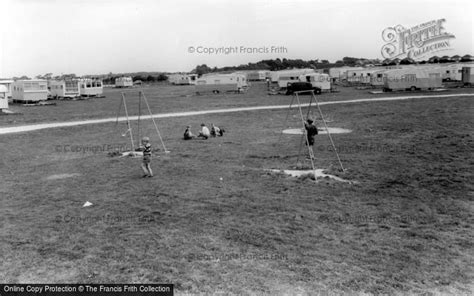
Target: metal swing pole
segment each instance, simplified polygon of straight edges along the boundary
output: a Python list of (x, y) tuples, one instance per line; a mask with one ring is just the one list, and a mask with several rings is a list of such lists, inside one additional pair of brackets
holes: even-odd
[(129, 119), (128, 112), (126, 104), (125, 96), (123, 92), (122, 94), (122, 98), (124, 107), (125, 107), (125, 111), (127, 122), (128, 130), (130, 134), (131, 145), (132, 147), (132, 151), (135, 151), (134, 143), (133, 138), (132, 130)]
[(331, 135), (330, 133), (327, 125), (317, 99), (313, 94), (317, 107), (321, 116), (322, 120), (324, 124), (329, 138), (332, 146), (335, 152), (339, 163), (342, 171), (344, 171), (344, 167), (343, 166), (336, 148)]
[(120, 113), (120, 112), (122, 108), (123, 102), (123, 98), (120, 102), (119, 108), (117, 112), (116, 121), (115, 125), (117, 126), (118, 124)]
[(303, 136), (305, 137), (309, 155), (314, 175), (315, 180), (315, 182), (317, 178), (316, 175), (316, 170), (314, 164), (313, 158), (313, 154), (310, 146), (309, 143), (307, 135), (307, 131), (306, 131), (304, 119), (300, 101), (298, 95), (298, 93), (296, 93), (296, 97), (298, 104), (299, 111), (303, 128)]
[(150, 114), (150, 117), (152, 120), (156, 130), (159, 138), (164, 149), (165, 153), (169, 153), (170, 151), (166, 149), (165, 145), (162, 138), (159, 130), (155, 121), (150, 107), (149, 106), (148, 101), (145, 95), (141, 90), (140, 93), (142, 93), (143, 98)]
[[(301, 138), (298, 153), (297, 159), (296, 161), (298, 165), (300, 154), (301, 156), (301, 151), (305, 135), (304, 133), (303, 133)], [(310, 113), (312, 103), (313, 99), (313, 97), (311, 96), (308, 108), (308, 110), (306, 118), (308, 118)], [(315, 91), (311, 91), (312, 94)], [(314, 156), (314, 151), (313, 154)], [(295, 95), (297, 95), (296, 93)]]
[[(293, 95), (292, 99), (287, 112), (285, 120), (284, 127), (282, 128), (286, 128), (286, 125), (288, 120), (289, 114), (291, 110), (295, 97), (295, 95)], [(283, 130), (282, 130), (279, 137), (278, 142), (279, 143), (281, 142), (281, 138), (283, 134)]]
[(138, 106), (139, 110), (138, 111), (137, 129), (138, 127), (137, 136), (137, 142), (139, 146), (140, 144), (141, 139), (140, 136), (140, 124), (141, 108), (141, 92), (139, 92), (139, 96), (138, 101), (139, 99)]

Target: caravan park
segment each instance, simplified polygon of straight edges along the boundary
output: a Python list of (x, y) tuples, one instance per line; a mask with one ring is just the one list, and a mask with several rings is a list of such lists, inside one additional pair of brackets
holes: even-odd
[[(373, 1), (322, 3), (276, 1), (247, 3), (185, 1), (178, 5), (162, 1), (82, 1), (12, 3), (6, 18), (0, 23), (0, 59), (0, 295), (21, 295), (45, 287), (66, 287), (63, 294), (162, 295), (474, 295), (473, 237), (474, 63), (471, 29), (466, 25), (473, 19), (462, 1), (430, 7), (421, 2), (410, 2), (410, 16), (405, 15), (406, 8), (394, 3), (377, 4)], [(25, 14), (25, 21), (3, 31), (4, 27)], [(48, 42), (38, 39), (39, 32), (48, 32)], [(363, 17), (355, 25), (351, 15)], [(55, 12), (55, 21), (43, 16)], [(74, 37), (66, 44), (63, 35)]]

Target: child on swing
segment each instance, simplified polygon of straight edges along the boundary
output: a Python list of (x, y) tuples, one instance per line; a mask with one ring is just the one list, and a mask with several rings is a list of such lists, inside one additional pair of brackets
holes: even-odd
[(144, 174), (141, 178), (151, 177), (149, 178), (153, 177), (153, 173), (151, 167), (151, 158), (152, 150), (150, 142), (150, 140), (147, 136), (142, 138), (142, 143), (141, 147), (143, 150), (143, 160), (141, 165), (142, 171), (143, 169)]

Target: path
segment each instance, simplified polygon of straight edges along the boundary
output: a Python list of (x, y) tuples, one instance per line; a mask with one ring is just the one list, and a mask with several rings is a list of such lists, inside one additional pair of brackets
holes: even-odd
[[(0, 135), (13, 133), (34, 131), (44, 129), (51, 128), (66, 127), (90, 124), (97, 124), (114, 122), (118, 119), (115, 117), (113, 118), (93, 119), (89, 120), (39, 124), (0, 128)], [(158, 114), (153, 115), (154, 118), (163, 118), (180, 117), (201, 115), (223, 113), (263, 110), (278, 109), (285, 109), (289, 107), (288, 105), (271, 105), (269, 106), (260, 106), (222, 109), (198, 111), (178, 112)], [(377, 98), (371, 98), (350, 100), (323, 102), (318, 103), (321, 106), (326, 105), (368, 102), (391, 101), (412, 99), (431, 98), (440, 98), (459, 97), (474, 96), (474, 94), (465, 94), (430, 95), (408, 96)], [(130, 116), (129, 120), (137, 120), (139, 116)], [(119, 117), (118, 121), (126, 121), (126, 117)], [(308, 104), (304, 104), (300, 105), (305, 108)], [(143, 117), (140, 119), (149, 119), (149, 117)]]

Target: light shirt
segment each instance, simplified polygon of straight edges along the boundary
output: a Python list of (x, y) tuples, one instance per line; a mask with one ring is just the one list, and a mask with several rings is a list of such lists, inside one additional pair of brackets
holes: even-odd
[(210, 132), (207, 126), (203, 126), (201, 131), (202, 135), (209, 137), (210, 136)]

